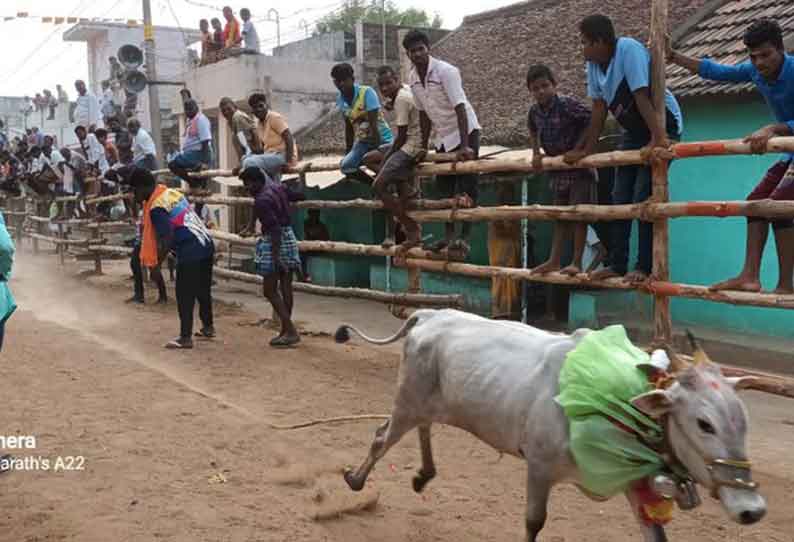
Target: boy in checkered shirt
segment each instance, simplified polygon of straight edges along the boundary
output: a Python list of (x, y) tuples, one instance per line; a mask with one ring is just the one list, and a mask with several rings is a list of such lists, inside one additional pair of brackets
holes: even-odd
[[(575, 148), (582, 141), (590, 121), (591, 113), (589, 108), (574, 98), (557, 94), (556, 81), (550, 69), (543, 65), (535, 65), (529, 68), (527, 75), (527, 86), (535, 102), (528, 112), (528, 125), (533, 154), (533, 165), (537, 171), (541, 171), (541, 161), (544, 156), (560, 156)], [(572, 276), (582, 272), (582, 260), (587, 234), (587, 222), (555, 222), (551, 253), (549, 259), (532, 270), (532, 274), (543, 274), (560, 270), (564, 245), (573, 237), (574, 246), (572, 262), (560, 272)], [(553, 198), (553, 205), (591, 204), (597, 202), (596, 177), (592, 170), (573, 169), (548, 172)]]

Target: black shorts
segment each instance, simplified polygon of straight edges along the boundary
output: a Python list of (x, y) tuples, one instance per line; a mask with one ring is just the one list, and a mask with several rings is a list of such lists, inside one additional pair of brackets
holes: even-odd
[[(476, 204), (478, 196), (478, 174), (464, 174), (462, 175), (442, 175), (436, 176), (436, 183), (438, 187), (439, 193), (442, 198), (451, 198), (460, 194), (467, 194)], [(468, 139), (469, 146), (474, 152), (476, 159), (479, 155), (480, 143), (480, 130), (474, 130), (469, 134)], [(448, 151), (443, 147), (437, 148), (438, 152), (457, 152), (460, 146)]]

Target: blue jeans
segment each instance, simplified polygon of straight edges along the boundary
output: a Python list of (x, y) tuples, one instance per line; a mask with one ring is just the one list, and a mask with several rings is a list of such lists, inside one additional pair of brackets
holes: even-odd
[(281, 182), (281, 175), (282, 169), (286, 164), (284, 157), (281, 153), (273, 152), (266, 152), (262, 154), (249, 154), (244, 157), (241, 165), (243, 170), (250, 167), (257, 167), (272, 179), (277, 182)]
[(196, 168), (202, 163), (206, 164), (210, 164), (212, 160), (212, 153), (210, 148), (206, 151), (196, 150), (183, 151), (177, 154), (168, 165), (171, 169), (175, 168), (189, 170)]
[[(612, 196), (612, 204), (617, 205), (637, 203), (643, 202), (650, 197), (652, 189), (652, 171), (650, 166), (631, 165), (617, 167)], [(629, 248), (632, 220), (617, 220), (611, 223), (612, 233), (611, 243), (608, 243), (610, 261), (612, 270), (622, 275), (628, 271)], [(638, 221), (638, 254), (635, 269), (650, 275), (652, 270), (653, 222)], [(624, 137), (620, 150), (638, 150), (649, 144), (649, 140), (645, 138), (636, 138), (627, 133)], [(678, 136), (667, 135), (676, 140)]]
[(350, 175), (358, 172), (364, 157), (369, 151), (376, 150), (379, 148), (365, 141), (356, 141), (351, 149), (340, 163), (340, 169), (343, 174)]

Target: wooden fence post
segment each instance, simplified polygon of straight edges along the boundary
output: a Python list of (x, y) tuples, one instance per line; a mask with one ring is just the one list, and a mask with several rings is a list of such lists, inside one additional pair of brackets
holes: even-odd
[[(100, 275), (103, 273), (102, 264), (102, 256), (101, 252), (97, 251), (94, 254), (94, 258), (95, 274)], [(101, 236), (100, 227), (95, 227), (97, 228), (92, 228), (92, 239), (98, 240)]]
[[(664, 129), (666, 125), (665, 91), (666, 87), (665, 63), (665, 44), (667, 32), (669, 0), (653, 0), (651, 11), (651, 20), (650, 37), (652, 50), (651, 89), (652, 97), (657, 120)], [(669, 281), (669, 232), (667, 219), (661, 219), (654, 222), (653, 233), (653, 267), (652, 274), (655, 281)], [(654, 306), (654, 343), (657, 345), (670, 343), (672, 339), (672, 327), (669, 297), (656, 295)], [(666, 161), (652, 161), (652, 199), (660, 203), (669, 201), (668, 169), (670, 164)]]

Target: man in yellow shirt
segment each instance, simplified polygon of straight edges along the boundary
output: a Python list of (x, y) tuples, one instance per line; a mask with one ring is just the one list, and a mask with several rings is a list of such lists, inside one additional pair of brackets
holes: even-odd
[(256, 119), (256, 132), (262, 147), (262, 153), (252, 153), (244, 158), (242, 165), (243, 170), (249, 167), (258, 167), (273, 179), (277, 181), (281, 180), (281, 173), (284, 166), (294, 166), (298, 159), (298, 149), (285, 118), (277, 112), (269, 110), (267, 96), (261, 93), (255, 93), (249, 97), (248, 102)]

